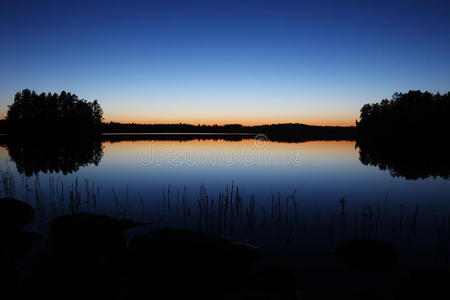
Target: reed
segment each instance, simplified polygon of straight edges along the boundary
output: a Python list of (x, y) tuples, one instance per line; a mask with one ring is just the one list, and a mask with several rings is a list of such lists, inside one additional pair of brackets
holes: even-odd
[[(151, 199), (145, 202), (143, 197), (134, 195), (127, 185), (123, 187), (112, 187), (110, 192), (102, 196), (107, 206), (115, 208), (110, 214), (116, 217), (136, 217), (160, 226), (173, 226), (187, 228), (198, 228), (203, 231), (225, 235), (239, 234), (240, 238), (257, 234), (272, 235), (276, 239), (282, 236), (293, 243), (296, 239), (308, 241), (311, 237), (328, 239), (330, 248), (350, 237), (392, 241), (404, 253), (415, 247), (416, 239), (420, 230), (418, 221), (422, 211), (417, 204), (409, 205), (402, 203), (398, 205), (389, 205), (388, 194), (378, 202), (360, 202), (337, 196), (335, 208), (322, 207), (317, 203), (310, 208), (306, 206), (307, 201), (297, 202), (297, 192), (285, 194), (278, 192), (274, 193), (267, 199), (259, 199), (253, 194), (246, 195), (233, 180), (230, 185), (226, 185), (222, 191), (209, 194), (207, 186), (204, 182), (200, 184), (197, 195), (191, 195), (186, 186), (179, 187), (169, 184), (162, 194), (162, 202), (156, 202)], [(41, 175), (37, 174), (17, 181), (10, 168), (4, 166), (0, 171), (0, 197), (15, 197), (19, 192), (26, 201), (34, 206), (42, 222), (51, 222), (56, 216), (84, 211), (96, 212), (100, 199), (100, 185), (91, 180), (75, 178), (69, 183), (66, 178), (52, 174)], [(434, 231), (436, 256), (448, 262), (450, 235), (450, 216), (440, 215), (433, 209), (430, 219)], [(146, 208), (150, 202), (160, 203), (151, 209)], [(351, 237), (345, 233), (354, 231)]]

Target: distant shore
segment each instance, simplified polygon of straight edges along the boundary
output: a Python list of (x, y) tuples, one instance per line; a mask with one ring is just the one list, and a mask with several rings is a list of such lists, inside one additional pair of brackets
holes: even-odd
[(268, 139), (294, 139), (298, 140), (323, 139), (347, 139), (354, 140), (356, 136), (356, 127), (351, 126), (347, 127), (333, 126), (315, 126), (296, 123), (274, 124), (251, 126), (246, 126), (239, 124), (213, 125), (170, 124), (127, 124), (110, 122), (102, 124), (102, 129), (103, 135), (108, 134), (127, 134), (132, 135), (136, 134), (155, 135), (196, 135), (247, 136), (266, 135)]
[[(164, 135), (173, 137), (176, 136), (229, 136), (231, 137), (265, 135), (268, 140), (347, 140), (355, 140), (356, 136), (356, 127), (352, 126), (318, 126), (295, 123), (273, 124), (253, 126), (246, 126), (239, 124), (213, 125), (171, 124), (142, 124), (109, 122), (111, 123), (102, 123), (100, 132), (102, 136), (132, 136), (137, 137), (138, 135), (145, 136), (157, 136), (161, 139)], [(5, 120), (0, 120), (0, 134), (8, 134), (8, 127)]]

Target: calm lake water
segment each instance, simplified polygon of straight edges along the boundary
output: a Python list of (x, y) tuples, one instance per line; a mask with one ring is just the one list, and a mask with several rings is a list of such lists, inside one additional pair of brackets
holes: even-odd
[[(264, 253), (257, 263), (257, 269), (269, 264), (289, 266), (295, 273), (298, 285), (310, 299), (327, 299), (331, 296), (348, 299), (360, 299), (358, 292), (376, 294), (383, 298), (392, 293), (391, 286), (407, 272), (416, 268), (449, 268), (450, 207), (449, 160), (431, 155), (419, 155), (387, 145), (395, 150), (361, 148), (353, 141), (333, 141), (281, 142), (267, 141), (264, 135), (255, 139), (251, 136), (150, 136), (112, 136), (94, 141), (49, 142), (37, 141), (3, 141), (0, 145), (1, 172), (0, 197), (11, 196), (29, 203), (37, 210), (37, 218), (24, 229), (42, 233), (43, 238), (34, 244), (30, 257), (52, 251), (52, 241), (48, 234), (50, 224), (56, 216), (79, 212), (88, 212), (145, 221), (151, 224), (126, 231), (129, 240), (136, 234), (163, 227), (190, 229), (223, 235), (261, 247)], [(393, 245), (399, 255), (395, 264), (387, 272), (359, 272), (339, 260), (332, 249), (353, 238), (366, 238), (384, 241)], [(418, 153), (427, 153), (425, 144)]]
[(86, 211), (155, 222), (153, 226), (190, 228), (232, 236), (274, 250), (302, 243), (302, 249), (329, 249), (339, 242), (357, 236), (371, 237), (386, 240), (406, 248), (414, 247), (439, 249), (440, 236), (446, 232), (450, 213), (450, 181), (441, 177), (412, 180), (401, 176), (393, 177), (389, 171), (361, 163), (359, 151), (354, 141), (272, 142), (245, 136), (229, 140), (220, 138), (212, 139), (159, 140), (124, 140), (104, 141), (94, 150), (84, 146), (79, 149), (66, 149), (58, 154), (33, 148), (33, 155), (26, 151), (26, 147), (3, 144), (0, 148), (2, 167), (3, 193), (8, 192), (4, 177), (13, 177), (11, 195), (34, 205), (40, 213), (40, 219), (34, 226), (44, 229), (53, 217), (75, 211)]

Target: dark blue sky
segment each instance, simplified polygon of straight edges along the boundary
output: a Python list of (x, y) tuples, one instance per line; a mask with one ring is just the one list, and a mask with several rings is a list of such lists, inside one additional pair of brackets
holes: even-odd
[(181, 1), (8, 1), (2, 0), (0, 6), (0, 116), (4, 114), (16, 91), (26, 88), (47, 92), (71, 91), (88, 100), (98, 99), (103, 106), (107, 120), (147, 122), (239, 123), (298, 122), (322, 124), (351, 124), (358, 117), (360, 107), (365, 103), (389, 97), (395, 92), (416, 89), (445, 92), (450, 91), (450, 1)]

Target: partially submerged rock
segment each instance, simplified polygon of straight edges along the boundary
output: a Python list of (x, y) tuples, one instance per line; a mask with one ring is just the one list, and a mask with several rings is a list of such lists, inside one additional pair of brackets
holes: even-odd
[(109, 259), (87, 256), (65, 256), (43, 253), (38, 256), (33, 266), (32, 275), (33, 291), (30, 297), (53, 300), (60, 299), (118, 299), (120, 294), (121, 284), (121, 270), (116, 263)]
[[(255, 293), (247, 295), (243, 298), (242, 299), (249, 300), (301, 300), (305, 299), (305, 297), (302, 291), (298, 289), (294, 291), (289, 293), (279, 292), (275, 292), (273, 291), (271, 292)], [(241, 299), (241, 298), (240, 297), (236, 299)]]
[(18, 200), (11, 198), (0, 198), (0, 227), (19, 228), (24, 226), (33, 221), (35, 216), (35, 212), (33, 208), (28, 204)]
[(50, 234), (52, 238), (55, 252), (59, 254), (81, 256), (102, 256), (107, 257), (120, 255), (126, 250), (127, 242), (123, 230), (144, 224), (128, 220), (116, 219), (102, 215), (97, 215), (86, 213), (78, 213), (71, 216), (62, 216), (55, 218), (50, 227)]
[(395, 248), (391, 245), (380, 241), (365, 239), (356, 239), (349, 241), (334, 249), (334, 252), (338, 259), (350, 266), (363, 271), (380, 271), (385, 270), (391, 266), (396, 262), (397, 254)]
[[(200, 297), (201, 292), (208, 291), (208, 295), (214, 291), (228, 289), (235, 286), (252, 271), (253, 263), (260, 254), (260, 249), (246, 244), (241, 244), (225, 238), (209, 234), (185, 230), (163, 229), (148, 232), (148, 234), (135, 236), (129, 246), (128, 255), (130, 270), (130, 283), (134, 284), (131, 291), (137, 294), (145, 282), (154, 282), (156, 288), (162, 291), (178, 295), (181, 290), (186, 297), (194, 292), (196, 297)], [(179, 287), (173, 290), (173, 286)]]
[(280, 291), (295, 292), (296, 288), (296, 278), (293, 270), (285, 265), (266, 265), (263, 269), (255, 273), (253, 282), (255, 287), (262, 290), (276, 291)]

